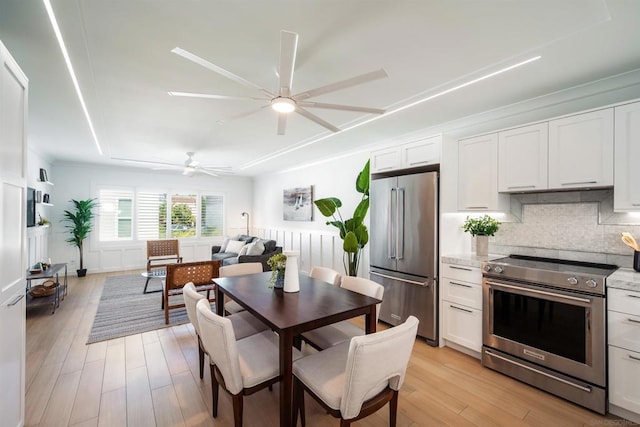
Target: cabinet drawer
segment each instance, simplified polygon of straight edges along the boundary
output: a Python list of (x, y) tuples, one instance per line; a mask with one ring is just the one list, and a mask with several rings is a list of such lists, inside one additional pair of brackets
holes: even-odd
[(608, 296), (607, 301), (609, 310), (612, 310), (617, 312), (631, 314), (631, 315), (640, 316), (640, 292), (628, 290), (616, 289), (610, 288), (607, 290)]
[(443, 319), (444, 323), (443, 330), (443, 338), (480, 353), (482, 345), (482, 312), (478, 310), (458, 304), (455, 304), (447, 301), (443, 301)]
[(482, 276), (481, 269), (477, 267), (472, 267), (461, 265), (446, 264), (442, 264), (443, 270), (441, 276), (451, 279), (468, 282), (480, 284), (482, 283)]
[(640, 352), (640, 316), (636, 316), (624, 313), (609, 311), (608, 314), (608, 343), (619, 347), (637, 352)]
[(443, 278), (442, 280), (441, 293), (442, 291), (441, 298), (446, 301), (460, 304), (480, 310), (482, 309), (482, 287), (480, 284), (461, 281), (447, 278)]
[(613, 346), (609, 346), (609, 402), (613, 404), (633, 412), (640, 414), (640, 382), (640, 353), (626, 350)]

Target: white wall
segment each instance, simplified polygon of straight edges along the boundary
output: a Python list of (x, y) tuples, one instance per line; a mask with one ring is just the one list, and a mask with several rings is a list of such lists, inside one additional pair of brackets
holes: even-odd
[[(225, 198), (225, 234), (235, 234), (244, 230), (245, 220), (239, 215), (244, 211), (252, 212), (253, 184), (251, 178), (241, 177), (226, 177), (216, 178), (205, 175), (198, 175), (187, 177), (173, 171), (161, 172), (142, 169), (121, 167), (112, 167), (89, 164), (55, 162), (49, 174), (49, 179), (55, 183), (50, 201), (55, 205), (51, 210), (52, 231), (50, 247), (52, 262), (68, 262), (70, 273), (79, 268), (79, 257), (77, 249), (64, 241), (69, 235), (61, 222), (64, 210), (72, 208), (70, 200), (97, 198), (97, 186), (102, 185), (132, 187), (143, 189), (183, 192), (188, 191), (206, 191), (223, 194)], [(97, 230), (94, 229), (85, 243), (84, 256), (84, 267), (88, 269), (89, 273), (144, 268), (146, 264), (146, 245), (144, 241), (99, 243)], [(217, 238), (181, 239), (180, 248), (185, 261), (192, 261), (210, 259), (210, 247), (223, 241), (221, 237)]]
[[(336, 228), (325, 224), (327, 220), (314, 206), (313, 221), (283, 221), (283, 189), (288, 188), (313, 185), (313, 200), (328, 197), (338, 197), (344, 205), (340, 210), (344, 219), (350, 218), (362, 195), (355, 190), (355, 182), (358, 174), (362, 169), (369, 157), (369, 152), (361, 152), (320, 164), (308, 166), (298, 170), (261, 176), (255, 179), (254, 188), (252, 223), (254, 233), (277, 240), (279, 246), (283, 246), (285, 250), (300, 250), (300, 269), (308, 272), (313, 265), (320, 265), (330, 267), (344, 273), (342, 243)], [(360, 263), (359, 276), (368, 276), (368, 245), (363, 252)], [(368, 215), (364, 223), (369, 223)]]

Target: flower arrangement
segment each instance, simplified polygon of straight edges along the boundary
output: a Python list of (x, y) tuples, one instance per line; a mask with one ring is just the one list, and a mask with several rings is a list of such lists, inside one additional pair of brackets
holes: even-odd
[(267, 265), (271, 268), (272, 272), (270, 282), (275, 285), (279, 280), (284, 281), (284, 274), (286, 265), (286, 261), (287, 257), (282, 253), (278, 253), (270, 257), (267, 261)]
[(469, 232), (473, 236), (494, 236), (498, 230), (501, 223), (495, 219), (490, 216), (485, 214), (484, 216), (477, 218), (471, 218), (467, 216), (466, 220), (462, 227), (465, 232)]

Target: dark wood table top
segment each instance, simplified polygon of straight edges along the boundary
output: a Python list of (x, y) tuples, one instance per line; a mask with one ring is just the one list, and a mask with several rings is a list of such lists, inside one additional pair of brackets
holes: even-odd
[(285, 292), (280, 289), (274, 289), (270, 282), (271, 272), (264, 273), (213, 279), (222, 292), (268, 324), (274, 331), (291, 329), (299, 333), (322, 326), (351, 318), (362, 313), (363, 308), (382, 302), (380, 300), (347, 290), (310, 277), (303, 274), (299, 275), (300, 292), (291, 293)]

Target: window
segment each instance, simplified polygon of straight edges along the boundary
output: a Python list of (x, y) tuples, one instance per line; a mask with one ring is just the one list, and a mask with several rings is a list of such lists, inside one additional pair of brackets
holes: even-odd
[(168, 194), (164, 192), (136, 191), (123, 189), (105, 189), (99, 189), (99, 215), (98, 224), (100, 241), (143, 240), (150, 240), (168, 238), (189, 238), (222, 236), (224, 232), (224, 197), (220, 195), (185, 193)]
[(184, 238), (195, 237), (196, 231), (197, 195), (184, 195), (176, 194), (171, 196), (171, 237), (178, 238)]
[(138, 209), (137, 214), (138, 240), (151, 240), (167, 238), (167, 193), (160, 193), (142, 192), (138, 194)]
[(101, 189), (99, 192), (99, 237), (100, 241), (130, 240), (133, 238), (133, 217), (132, 213), (133, 199), (134, 195), (132, 191), (120, 190)]
[(201, 236), (206, 237), (219, 236), (223, 235), (223, 196), (217, 196), (203, 195), (201, 198)]

